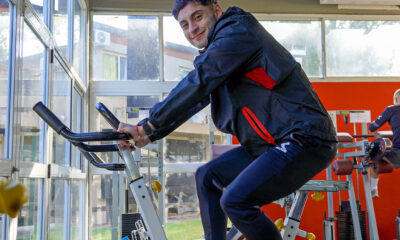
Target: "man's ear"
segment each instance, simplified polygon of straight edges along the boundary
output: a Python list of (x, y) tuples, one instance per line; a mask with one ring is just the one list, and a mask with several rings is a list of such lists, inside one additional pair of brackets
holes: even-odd
[(218, 4), (213, 4), (213, 8), (215, 13), (218, 19), (223, 13), (221, 6)]

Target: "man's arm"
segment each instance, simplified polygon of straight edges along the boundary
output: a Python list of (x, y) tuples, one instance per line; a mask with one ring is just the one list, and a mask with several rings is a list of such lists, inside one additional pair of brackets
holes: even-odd
[(210, 103), (209, 97), (207, 97), (192, 108), (187, 111), (182, 113), (179, 117), (177, 116), (173, 121), (166, 125), (158, 128), (155, 127), (148, 118), (146, 118), (142, 120), (137, 124), (140, 125), (144, 125), (146, 122), (151, 130), (151, 132), (146, 132), (147, 135), (149, 135), (149, 138), (152, 142), (166, 136), (172, 132), (178, 127), (198, 112), (200, 111)]
[[(191, 116), (184, 114), (189, 112), (194, 115), (190, 110), (200, 102), (209, 97), (210, 93), (224, 82), (232, 74), (253, 57), (262, 48), (255, 42), (254, 38), (244, 38), (247, 31), (245, 27), (234, 21), (235, 26), (234, 30), (228, 26), (220, 30), (215, 39), (204, 53), (196, 57), (194, 64), (196, 69), (191, 71), (171, 92), (165, 100), (155, 105), (150, 111), (149, 121), (156, 129), (153, 134), (153, 139), (159, 139), (165, 136), (171, 130), (165, 131), (161, 130), (157, 131), (159, 129), (174, 129), (184, 122), (182, 118), (184, 115), (186, 119)], [(224, 31), (227, 27), (229, 29)]]
[(373, 122), (369, 125), (369, 129), (371, 132), (375, 132), (377, 130), (386, 122), (390, 119), (390, 112), (387, 107), (382, 114)]

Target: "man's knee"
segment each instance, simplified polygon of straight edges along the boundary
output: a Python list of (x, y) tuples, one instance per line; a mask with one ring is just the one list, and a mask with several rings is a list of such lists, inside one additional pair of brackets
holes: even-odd
[(202, 165), (204, 166), (201, 166), (196, 170), (195, 177), (197, 183), (203, 183), (207, 172), (208, 171), (208, 167), (207, 169), (206, 165)]
[(243, 206), (242, 206), (243, 204), (239, 198), (235, 197), (235, 196), (232, 191), (227, 190), (227, 191), (224, 192), (220, 200), (220, 204), (222, 208), (228, 215), (231, 213), (236, 212), (234, 211), (243, 208)]

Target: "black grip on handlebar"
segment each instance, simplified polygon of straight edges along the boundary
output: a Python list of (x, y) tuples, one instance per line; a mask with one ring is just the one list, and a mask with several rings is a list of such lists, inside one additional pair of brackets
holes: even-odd
[(105, 105), (100, 102), (96, 104), (96, 108), (99, 112), (113, 128), (116, 130), (118, 129), (120, 122), (115, 116)]
[(67, 128), (57, 117), (57, 116), (52, 113), (42, 102), (39, 102), (34, 105), (33, 109), (45, 122), (59, 134), (62, 130), (62, 129)]

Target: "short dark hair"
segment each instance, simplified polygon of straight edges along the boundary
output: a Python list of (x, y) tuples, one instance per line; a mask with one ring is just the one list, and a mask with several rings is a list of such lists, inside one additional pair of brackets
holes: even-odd
[(175, 19), (178, 20), (178, 15), (181, 9), (183, 9), (187, 4), (191, 2), (195, 2), (205, 6), (210, 5), (218, 2), (215, 0), (176, 0), (174, 7), (172, 11), (172, 13)]

